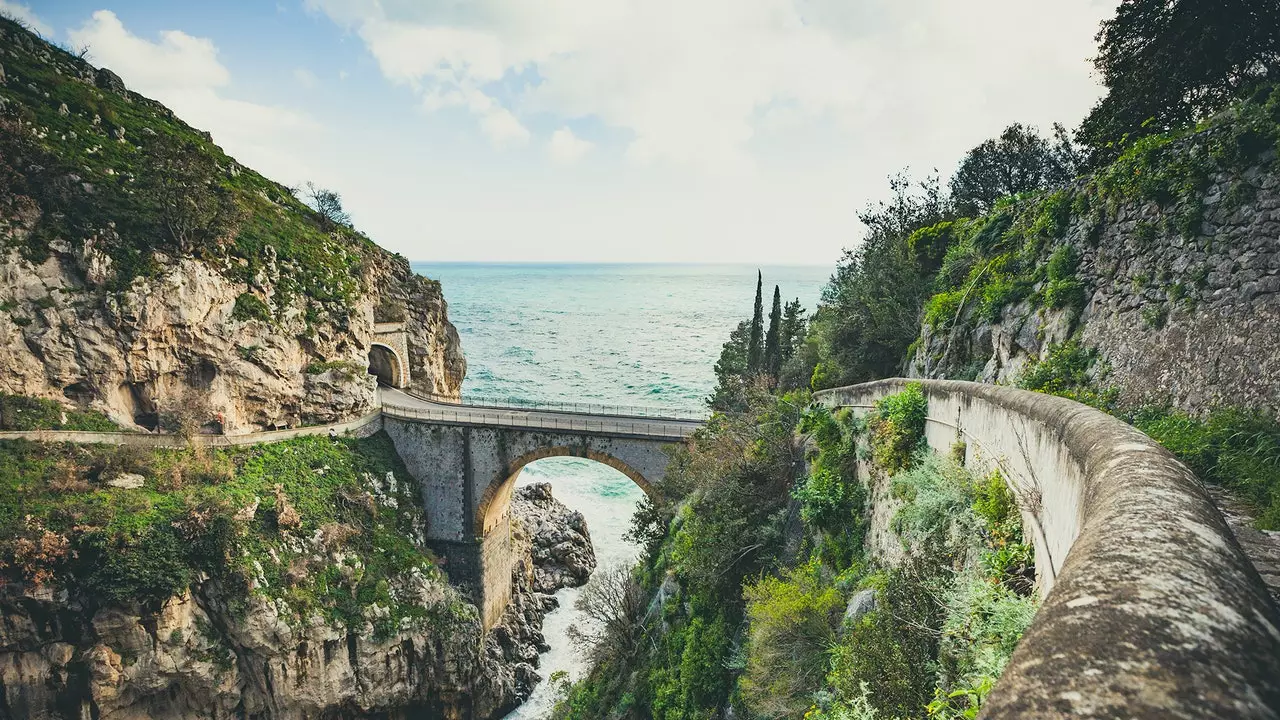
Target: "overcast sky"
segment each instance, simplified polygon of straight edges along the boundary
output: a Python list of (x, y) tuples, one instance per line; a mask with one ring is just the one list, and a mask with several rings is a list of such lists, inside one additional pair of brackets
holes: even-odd
[(1055, 120), (1074, 127), (1101, 94), (1089, 64), (1098, 23), (1114, 12), (1115, 0), (318, 0), (183, 2), (158, 0), (0, 0), (0, 9), (26, 17), (45, 36), (89, 51), (90, 61), (118, 72), (131, 88), (167, 104), (243, 162), (286, 184), (312, 180), (340, 191), (356, 224), (382, 245), (416, 260), (733, 262), (831, 264), (862, 235), (855, 211), (886, 194), (886, 176), (903, 168), (949, 176), (964, 151), (1015, 121), (1048, 128)]

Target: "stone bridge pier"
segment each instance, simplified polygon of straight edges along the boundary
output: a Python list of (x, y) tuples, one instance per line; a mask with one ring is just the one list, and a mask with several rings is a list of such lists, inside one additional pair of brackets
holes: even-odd
[[(420, 482), (428, 524), (428, 538), (436, 552), (445, 558), (451, 581), (471, 591), (481, 609), (485, 629), (497, 622), (510, 601), (512, 572), (515, 562), (511, 544), (510, 502), (517, 475), (525, 465), (542, 458), (560, 456), (589, 458), (619, 470), (647, 493), (663, 481), (671, 443), (683, 441), (683, 437), (650, 432), (626, 432), (610, 426), (608, 420), (598, 421), (602, 430), (561, 430), (496, 426), (473, 422), (397, 418), (394, 410), (384, 411), (384, 426), (410, 473)], [(661, 427), (656, 424), (641, 423), (637, 427)]]

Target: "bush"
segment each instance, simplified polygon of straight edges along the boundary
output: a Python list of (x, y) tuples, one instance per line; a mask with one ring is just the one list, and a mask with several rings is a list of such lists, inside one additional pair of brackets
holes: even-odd
[(1084, 348), (1074, 339), (1050, 349), (1046, 358), (1026, 367), (1017, 380), (1018, 387), (1065, 397), (1108, 412), (1114, 412), (1119, 393), (1117, 388), (1105, 387), (1099, 388), (1100, 378), (1104, 378), (1107, 372), (1106, 365), (1099, 365), (1096, 351)]
[(811, 694), (822, 684), (827, 668), (827, 650), (835, 638), (834, 630), (844, 603), (837, 589), (822, 583), (818, 565), (812, 563), (798, 567), (781, 577), (764, 577), (744, 589), (749, 627), (747, 663), (740, 685), (745, 702), (758, 715), (766, 717), (798, 717), (809, 707)]
[(922, 386), (918, 383), (909, 383), (903, 391), (878, 400), (868, 426), (871, 432), (870, 443), (873, 458), (878, 465), (891, 475), (910, 466), (913, 456), (924, 437), (928, 405)]
[(266, 303), (254, 294), (246, 292), (240, 294), (236, 299), (232, 312), (232, 318), (237, 321), (258, 320), (266, 322), (271, 320), (271, 313)]
[(963, 290), (939, 292), (930, 298), (925, 308), (924, 321), (931, 329), (941, 329), (952, 323), (955, 319), (965, 295)]

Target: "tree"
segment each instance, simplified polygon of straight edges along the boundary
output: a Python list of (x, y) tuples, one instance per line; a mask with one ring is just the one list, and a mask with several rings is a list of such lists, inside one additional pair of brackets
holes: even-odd
[(317, 186), (309, 181), (306, 185), (306, 193), (309, 204), (319, 215), (325, 228), (331, 230), (339, 226), (350, 227), (351, 221), (349, 214), (344, 211), (340, 194), (335, 191)]
[(1094, 108), (1076, 133), (1079, 140), (1091, 149), (1090, 163), (1098, 165), (1113, 159), (1129, 140), (1184, 125), (1222, 108), (1263, 82), (1280, 80), (1280, 4), (1274, 0), (1122, 0), (1114, 17), (1104, 22), (1098, 34), (1099, 52), (1093, 63), (1109, 92)]
[(153, 207), (164, 232), (179, 250), (185, 252), (218, 244), (231, 238), (242, 217), (242, 213), (231, 193), (217, 181), (221, 171), (213, 157), (197, 145), (166, 134), (159, 134), (147, 143), (143, 152), (147, 170), (138, 177), (138, 192), (142, 200)]
[(1007, 127), (998, 138), (989, 139), (969, 151), (950, 182), (952, 200), (960, 214), (974, 216), (988, 213), (998, 200), (1004, 197), (1063, 184), (1076, 175), (1076, 154), (1065, 129), (1059, 124), (1055, 124), (1055, 138), (1053, 142), (1041, 137), (1035, 128), (1015, 123)]
[(779, 286), (775, 286), (767, 333), (765, 338), (764, 367), (766, 373), (775, 383), (781, 371), (782, 356), (780, 341), (782, 310)]
[(629, 567), (620, 563), (598, 570), (592, 582), (587, 584), (575, 602), (575, 607), (587, 619), (587, 623), (570, 625), (568, 632), (571, 639), (579, 644), (595, 665), (612, 658), (626, 658), (634, 653), (640, 638), (641, 622), (647, 599), (645, 592), (635, 580)]
[(762, 286), (762, 274), (758, 270), (758, 277), (753, 316), (750, 326), (750, 334), (747, 347), (747, 356), (746, 371), (749, 375), (762, 371), (763, 355), (762, 337), (763, 333)]
[(717, 386), (708, 402), (712, 409), (722, 412), (743, 410), (744, 405), (742, 398), (743, 390), (746, 384), (748, 348), (751, 329), (749, 321), (742, 321), (731, 333), (729, 338), (722, 347), (721, 354), (714, 367), (714, 371), (717, 378)]
[(819, 351), (812, 379), (816, 388), (863, 381), (895, 375), (901, 369), (907, 347), (918, 337), (922, 306), (931, 288), (931, 275), (922, 269), (908, 241), (913, 231), (934, 225), (952, 216), (953, 212), (936, 175), (916, 184), (902, 174), (889, 178), (893, 198), (861, 211), (859, 217), (869, 230), (860, 246), (847, 250), (823, 292), (823, 304), (813, 318), (810, 330)]
[(781, 358), (783, 362), (791, 359), (804, 341), (807, 330), (806, 312), (800, 303), (799, 299), (795, 298), (791, 301), (787, 302), (783, 311), (780, 334), (780, 344)]

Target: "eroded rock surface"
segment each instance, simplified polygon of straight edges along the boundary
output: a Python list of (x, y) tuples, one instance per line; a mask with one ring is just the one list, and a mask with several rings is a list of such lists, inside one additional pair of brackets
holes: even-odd
[(528, 533), (534, 565), (532, 587), (536, 592), (553, 593), (562, 587), (576, 587), (585, 584), (596, 567), (596, 560), (587, 525), (581, 513), (571, 510), (553, 497), (551, 484), (537, 483), (518, 488), (512, 497), (512, 511)]
[[(155, 274), (135, 279), (126, 292), (113, 292), (106, 285), (115, 271), (112, 258), (96, 248), (103, 244), (90, 239), (77, 249), (63, 242), (42, 262), (32, 262), (14, 249), (0, 250), (0, 297), (14, 308), (0, 316), (0, 392), (39, 396), (97, 408), (125, 426), (155, 424), (158, 414), (199, 401), (208, 420), (221, 418), (220, 429), (229, 434), (351, 419), (371, 411), (376, 403), (376, 379), (366, 372), (375, 335), (375, 309), (398, 308), (408, 340), (408, 367), (414, 389), (455, 396), (466, 373), (458, 336), (448, 317), (439, 284), (411, 273), (408, 262), (377, 249), (370, 250), (360, 285), (368, 290), (343, 314), (309, 312), (305, 297), (282, 309), (270, 305), (278, 275), (268, 270), (247, 284), (211, 260), (161, 257)], [(236, 317), (237, 300), (246, 294), (261, 300), (274, 317), (268, 319)]]

